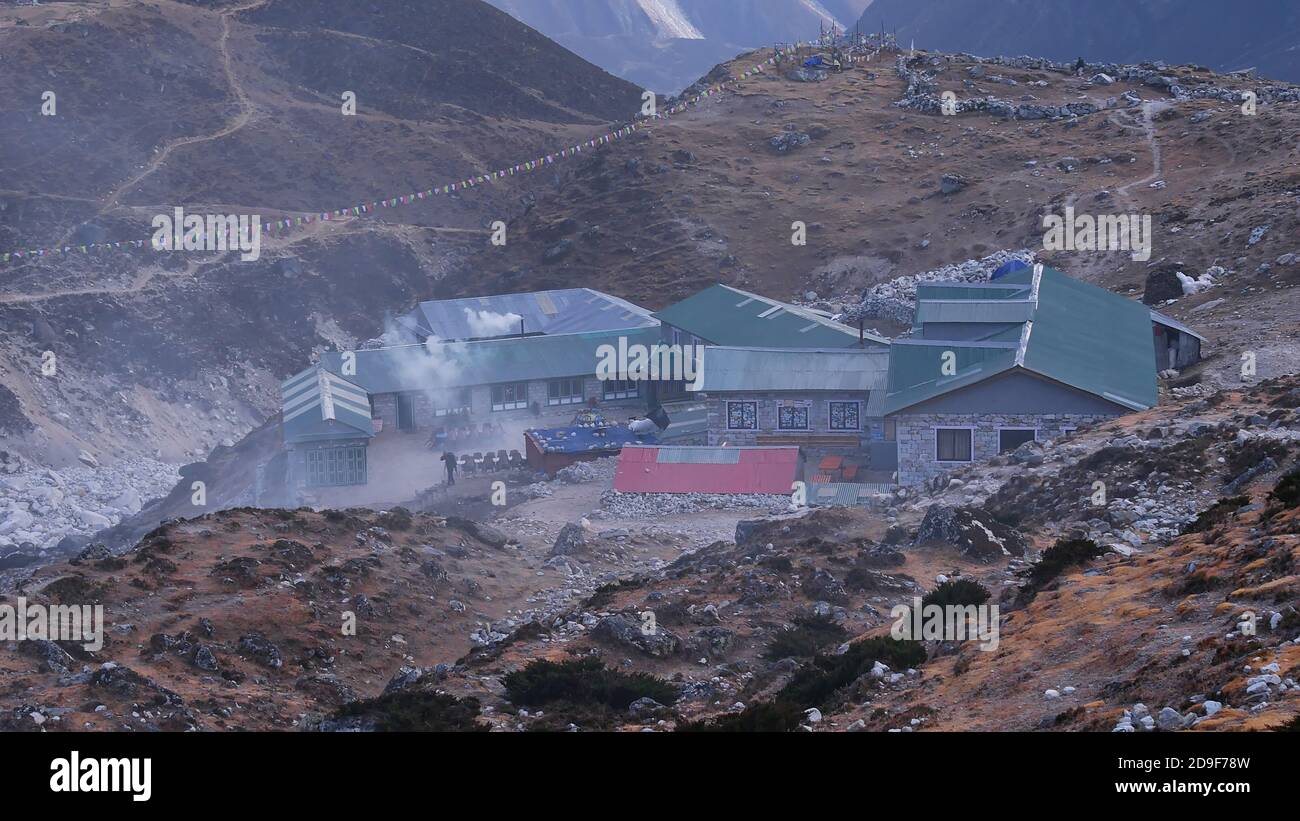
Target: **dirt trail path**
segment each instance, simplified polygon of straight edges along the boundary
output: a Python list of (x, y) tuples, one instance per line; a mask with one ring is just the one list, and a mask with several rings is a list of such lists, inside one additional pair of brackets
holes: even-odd
[[(1133, 195), (1128, 190), (1138, 185), (1146, 185), (1162, 178), (1163, 169), (1162, 155), (1160, 146), (1156, 138), (1153, 116), (1158, 111), (1168, 107), (1170, 103), (1162, 102), (1145, 102), (1142, 106), (1142, 115), (1140, 126), (1144, 133), (1144, 138), (1152, 155), (1152, 169), (1151, 173), (1139, 179), (1131, 181), (1116, 189), (1116, 194), (1132, 205), (1135, 201)], [(1121, 123), (1115, 123), (1124, 127), (1128, 127)], [(1116, 122), (1112, 116), (1111, 121)]]
[[(256, 110), (233, 67), (229, 47), (229, 39), (231, 31), (230, 17), (235, 13), (264, 5), (266, 0), (229, 8), (220, 12), (222, 31), (218, 43), (228, 87), (235, 97), (240, 110), (226, 126), (212, 133), (179, 138), (167, 142), (141, 171), (113, 189), (103, 201), (97, 216), (118, 207), (120, 198), (135, 186), (158, 170), (177, 149), (221, 139), (242, 129), (252, 120)], [(68, 243), (72, 234), (71, 230), (56, 244), (62, 246)]]

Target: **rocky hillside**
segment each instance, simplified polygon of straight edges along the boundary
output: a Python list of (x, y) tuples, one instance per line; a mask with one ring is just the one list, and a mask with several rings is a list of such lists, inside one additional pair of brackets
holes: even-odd
[[(386, 316), (424, 298), (573, 286), (597, 287), (656, 309), (717, 280), (856, 317), (887, 332), (899, 330), (896, 296), (918, 275), (982, 276), (1004, 252), (1028, 251), (1072, 274), (1158, 306), (1206, 334), (1208, 361), (1169, 384), (1240, 385), (1243, 354), (1257, 362), (1253, 381), (1295, 371), (1300, 184), (1296, 87), (1189, 66), (1090, 64), (1084, 69), (1032, 58), (993, 60), (885, 51), (838, 74), (775, 67), (622, 139), (527, 174), (347, 220), (318, 222), (267, 239), (260, 260), (133, 250), (101, 255), (28, 258), (0, 269), (0, 445), (35, 466), (75, 464), (82, 451), (103, 466), (131, 456), (227, 477), (219, 504), (249, 504), (252, 482), (274, 470), (276, 385), (326, 347), (350, 348), (382, 331)], [(364, 12), (329, 4), (269, 0), (261, 4), (68, 3), (0, 11), (4, 93), (67, 78), (57, 117), (23, 114), (0, 123), (5, 157), (40, 138), (58, 162), (22, 164), (0, 195), (0, 251), (31, 242), (148, 236), (148, 218), (166, 204), (246, 209), (288, 217), (449, 180), (601, 133), (639, 108), (639, 93), (482, 3), (448, 3), (435, 26), (410, 25), (437, 4), (390, 5)], [(1042, 252), (1042, 217), (1068, 206), (1082, 213), (1151, 215), (1154, 230), (1150, 261), (1119, 252)], [(741, 55), (708, 74), (709, 83), (737, 78), (772, 52)], [(131, 536), (186, 510), (146, 504)], [(498, 218), (509, 223), (506, 246), (490, 246), (485, 227)], [(358, 116), (342, 117), (337, 103), (344, 87), (358, 94)], [(943, 116), (937, 96), (948, 89), (959, 98), (957, 115)], [(128, 60), (140, 31), (150, 31), (149, 50)], [(58, 355), (57, 377), (40, 372), (46, 350)], [(1240, 112), (1245, 90), (1259, 97), (1256, 116)], [(39, 52), (63, 61), (38, 78)], [(795, 221), (807, 227), (807, 245), (790, 242)], [(107, 498), (90, 511), (119, 521)], [(32, 502), (5, 492), (7, 511)]]
[[(639, 89), (600, 70), (479, 0), (398, 1), (365, 8), (340, 0), (265, 0), (261, 2), (122, 3), (74, 2), (0, 9), (0, 99), (15, 101), (0, 127), (5, 182), (0, 190), (0, 251), (149, 238), (152, 218), (180, 206), (194, 213), (259, 213), (265, 221), (333, 209), (460, 178), (471, 170), (511, 163), (600, 133), (641, 106)], [(246, 262), (231, 254), (158, 253), (148, 249), (26, 258), (0, 265), (0, 436), (4, 444), (39, 464), (67, 465), (84, 449), (104, 464), (128, 454), (184, 463), (240, 438), (276, 407), (279, 380), (301, 368), (323, 343), (349, 344), (376, 334), (386, 314), (431, 294), (439, 279), (456, 269), (489, 221), (521, 214), (530, 180), (518, 185), (423, 201), (404, 210), (405, 226), (369, 219), (314, 226), (282, 240), (266, 237), (259, 260)], [(39, 113), (45, 90), (54, 91), (55, 115)], [(343, 93), (355, 94), (356, 116), (343, 116)], [(42, 371), (44, 351), (56, 354), (54, 374)]]
[[(830, 509), (799, 517), (758, 520), (738, 528), (736, 543), (719, 543), (684, 556), (663, 570), (604, 588), (581, 608), (470, 655), (450, 673), (416, 687), (416, 692), (443, 691), (484, 704), (483, 721), (502, 729), (875, 730), (1046, 730), (1143, 731), (1270, 729), (1300, 721), (1300, 497), (1298, 493), (1300, 381), (1287, 378), (1244, 392), (1218, 393), (1085, 431), (1044, 448), (1027, 447), (987, 474), (971, 475), (918, 497), (885, 498), (874, 513)], [(889, 637), (893, 606), (924, 596), (927, 602), (970, 601), (971, 590), (1002, 608), (997, 642), (897, 641)], [(1093, 480), (1107, 483), (1109, 504), (1088, 509)], [(613, 677), (625, 690), (615, 699), (601, 677)]]
[(875, 0), (859, 20), (866, 31), (883, 24), (897, 31), (900, 43), (914, 41), (921, 47), (988, 55), (1039, 55), (1059, 60), (1089, 59), (1128, 62), (1151, 60), (1198, 63), (1225, 72), (1253, 67), (1266, 76), (1300, 82), (1300, 10), (1286, 0), (1257, 0), (1244, 8), (1219, 0), (1145, 0), (1139, 4), (1117, 0), (1097, 0), (1084, 4), (1028, 0)]
[[(22, 642), (0, 654), (0, 726), (9, 729), (172, 729), (833, 730), (1026, 729), (1120, 731), (1273, 729), (1300, 717), (1300, 379), (1290, 378), (1185, 399), (1050, 443), (1027, 445), (998, 463), (915, 492), (881, 496), (871, 510), (827, 509), (741, 521), (734, 538), (702, 546), (643, 533), (569, 526), (539, 541), (522, 518), (500, 529), (458, 518), (394, 511), (231, 510), (162, 526), (124, 554), (93, 545), (73, 560), (24, 574), (4, 602), (104, 604), (107, 641), (93, 653), (72, 642)], [(998, 633), (967, 641), (898, 641), (890, 637), (894, 607), (917, 599), (998, 604)]]

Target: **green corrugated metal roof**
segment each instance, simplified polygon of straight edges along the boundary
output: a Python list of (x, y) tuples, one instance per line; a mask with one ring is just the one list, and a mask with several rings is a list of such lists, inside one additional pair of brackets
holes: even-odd
[(303, 371), (282, 383), (282, 426), (284, 439), (288, 444), (328, 439), (370, 437), (374, 435), (368, 396), (361, 388), (317, 365)]
[(884, 347), (815, 349), (805, 349), (709, 346), (705, 348), (703, 358), (702, 390), (708, 392), (731, 391), (863, 391), (884, 389), (888, 371), (888, 349)]
[[(890, 353), (889, 392), (885, 404), (890, 414), (1018, 366), (1131, 409), (1146, 409), (1157, 402), (1155, 366), (1149, 310), (1142, 304), (1072, 278), (1045, 266), (1037, 276), (1031, 268), (1015, 272), (999, 281), (1030, 285), (1034, 304), (1032, 318), (1023, 324), (1016, 344), (934, 340), (895, 340)], [(948, 349), (956, 355), (957, 374), (945, 377), (940, 370), (943, 352)]]
[[(397, 346), (355, 352), (355, 373), (345, 377), (371, 394), (464, 387), (497, 383), (587, 375), (596, 373), (598, 361), (597, 348), (602, 345), (617, 345), (621, 336), (630, 344), (652, 345), (659, 341), (658, 327), (634, 330), (534, 336), (460, 343)], [(342, 373), (342, 352), (327, 352), (321, 355), (321, 364), (331, 372)]]
[[(890, 350), (890, 366), (888, 376), (888, 392), (884, 402), (884, 413), (891, 413), (903, 408), (977, 382), (1015, 366), (1016, 344), (1001, 342), (979, 343), (936, 340), (895, 340)], [(943, 374), (944, 354), (950, 351), (954, 354), (955, 374)]]
[(982, 299), (978, 300), (964, 299), (918, 299), (915, 323), (918, 326), (933, 322), (995, 323), (1023, 323), (1033, 315), (1033, 306), (1027, 299)]
[(976, 300), (1024, 298), (1027, 294), (1027, 287), (1018, 283), (1003, 284), (1005, 278), (998, 283), (962, 283), (918, 284), (916, 296), (918, 300), (929, 299), (965, 299)]
[[(816, 348), (837, 348), (858, 345), (859, 330), (834, 321), (814, 311), (723, 285), (716, 284), (653, 314), (654, 318), (689, 332), (716, 345), (752, 347)], [(886, 339), (868, 334), (867, 341), (887, 345)]]
[(1158, 401), (1155, 360), (1150, 313), (1148, 306), (1098, 287), (1073, 279), (1053, 269), (1045, 268), (1038, 289), (1038, 302), (1023, 357), (1024, 366), (1028, 369), (1136, 410), (1154, 406)]

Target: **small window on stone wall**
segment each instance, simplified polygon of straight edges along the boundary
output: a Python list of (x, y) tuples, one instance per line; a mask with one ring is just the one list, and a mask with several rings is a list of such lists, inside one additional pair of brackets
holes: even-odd
[(964, 428), (938, 428), (936, 432), (936, 461), (945, 462), (967, 462), (972, 460), (972, 430)]

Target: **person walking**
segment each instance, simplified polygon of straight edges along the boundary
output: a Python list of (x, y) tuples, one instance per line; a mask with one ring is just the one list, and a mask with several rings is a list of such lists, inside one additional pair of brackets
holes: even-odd
[(445, 464), (446, 480), (446, 486), (452, 486), (455, 484), (455, 475), (457, 467), (457, 458), (454, 453), (448, 451), (443, 454), (441, 461)]

